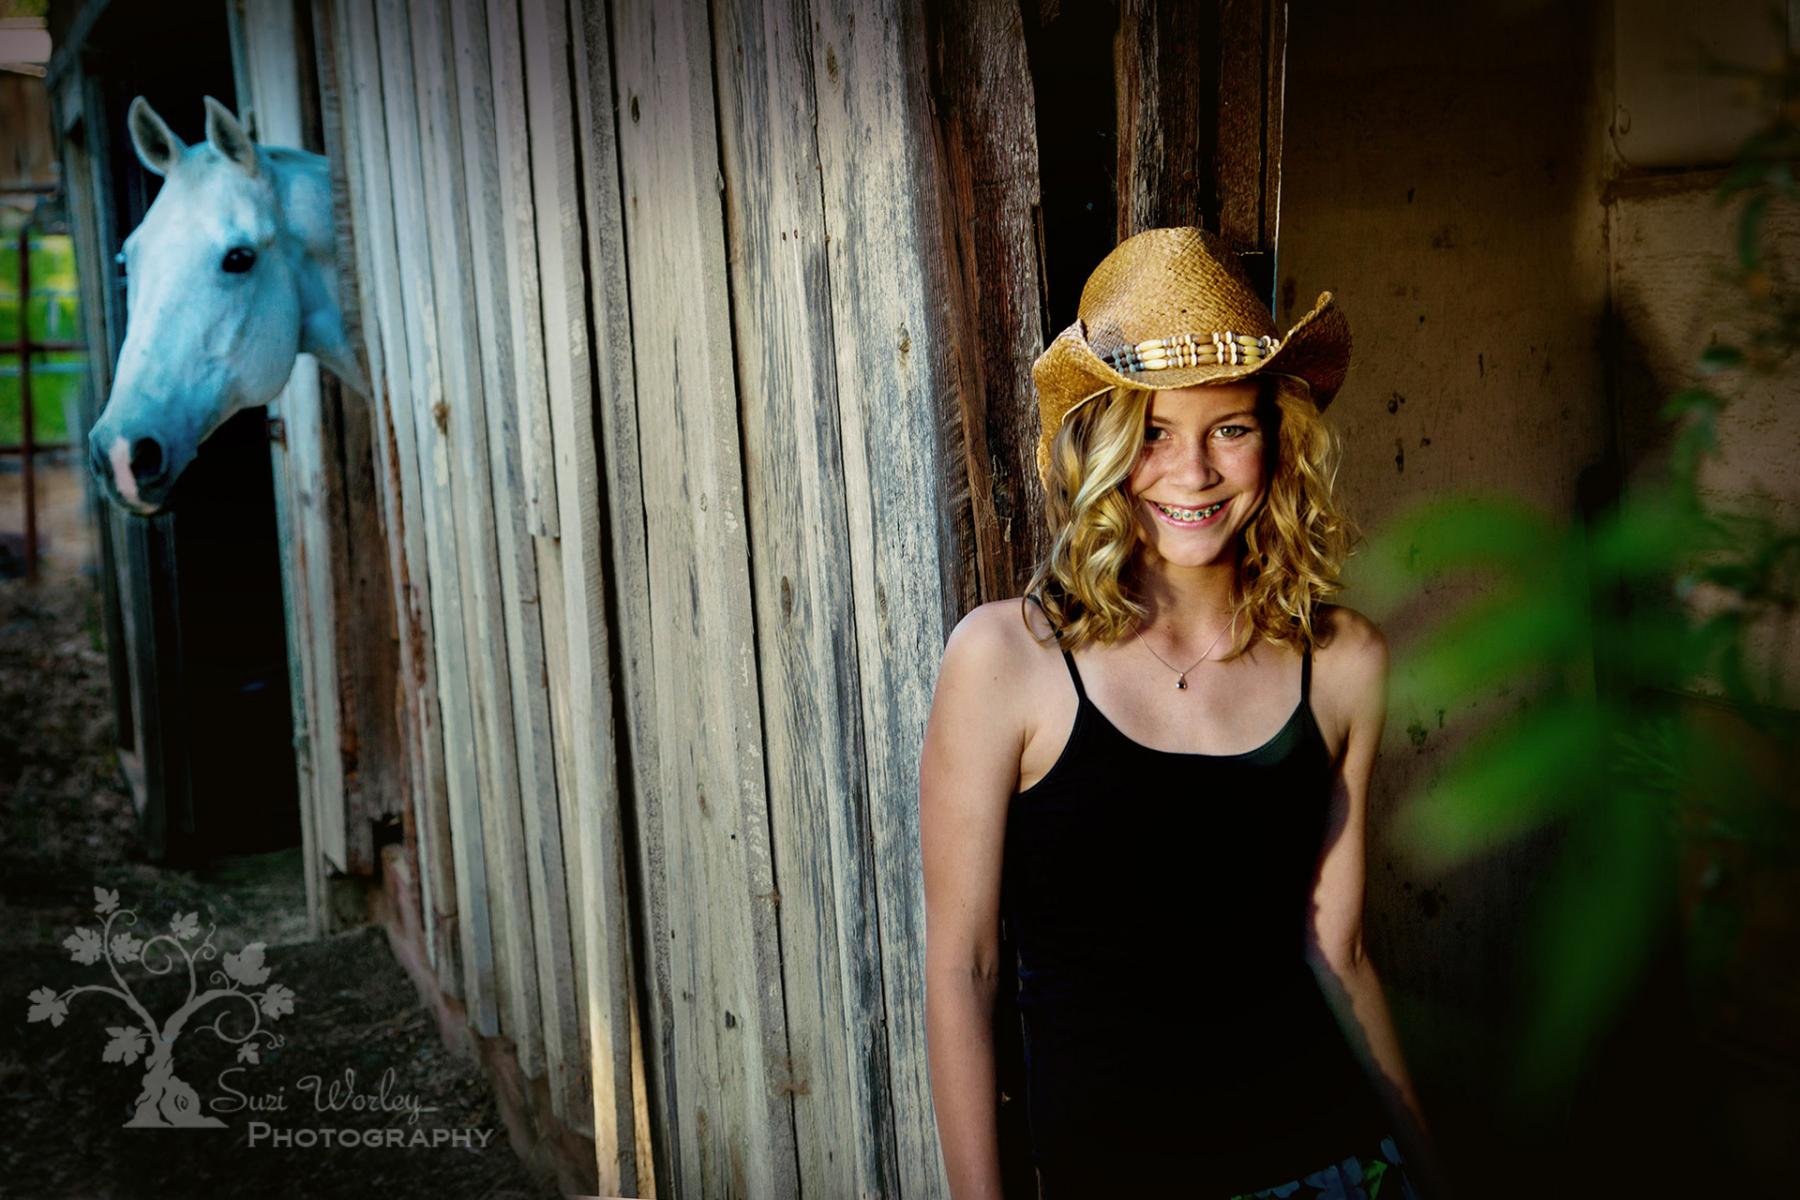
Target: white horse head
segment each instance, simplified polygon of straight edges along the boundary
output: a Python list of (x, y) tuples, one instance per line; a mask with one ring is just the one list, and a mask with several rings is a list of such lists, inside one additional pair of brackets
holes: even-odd
[(127, 330), (110, 396), (89, 435), (90, 465), (103, 489), (128, 510), (145, 516), (159, 511), (203, 441), (237, 410), (271, 402), (289, 379), (298, 352), (310, 353), (359, 394), (367, 395), (345, 335), (337, 297), (335, 237), (327, 160), (302, 150), (256, 145), (226, 107), (206, 97), (206, 142), (185, 145), (140, 95), (130, 107), (127, 125), (142, 165), (165, 180), (157, 197), (119, 256), (127, 284)]

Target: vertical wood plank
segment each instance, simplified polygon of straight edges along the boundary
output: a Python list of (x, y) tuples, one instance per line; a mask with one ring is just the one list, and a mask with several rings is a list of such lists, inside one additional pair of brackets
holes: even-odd
[(583, 912), (586, 892), (581, 863), (581, 798), (576, 790), (570, 693), (570, 655), (564, 611), (564, 580), (559, 541), (553, 538), (533, 539), (542, 622), (546, 688), (552, 732), (551, 793), (556, 808), (542, 817), (545, 824), (555, 820), (559, 831), (560, 862), (544, 861), (545, 876), (560, 870), (566, 895), (568, 950), (567, 972), (559, 977), (557, 986), (573, 1000), (573, 1012), (560, 1012), (547, 1033), (567, 1039), (561, 1050), (566, 1072), (563, 1118), (571, 1128), (593, 1139), (597, 1107), (602, 1102), (593, 1092), (588, 1006), (587, 947)]
[(498, 222), (505, 259), (505, 284), (516, 366), (513, 403), (521, 481), (529, 533), (539, 537), (556, 537), (559, 530), (547, 388), (543, 376), (542, 306), (537, 262), (536, 215), (530, 199), (531, 149), (527, 109), (523, 31), (517, 0), (486, 0), (499, 190)]
[(435, 646), (427, 507), (413, 407), (416, 387), (408, 313), (405, 303), (388, 126), (387, 82), (372, 0), (342, 0), (346, 28), (340, 43), (351, 56), (345, 75), (351, 81), (361, 177), (358, 227), (365, 232), (357, 247), (369, 253), (359, 264), (359, 277), (375, 309), (384, 369), (377, 387), (377, 427), (382, 446), (384, 485), (390, 500), (389, 523), (393, 544), (404, 551), (391, 557), (397, 586), (404, 590), (402, 634), (410, 663), (409, 692), (414, 698), (423, 773), (414, 790), (422, 898), (439, 982), (451, 996), (464, 996), (464, 951), (459, 926), (449, 800), (451, 768), (439, 699), (440, 675)]
[(638, 881), (631, 895), (636, 942), (626, 941), (631, 982), (648, 975), (641, 992), (633, 989), (632, 1126), (640, 1185), (649, 1195), (679, 1159), (674, 1108), (674, 998), (669, 988), (670, 931), (654, 689), (654, 645), (649, 613), (649, 576), (629, 298), (627, 293), (624, 221), (610, 21), (605, 0), (569, 0), (570, 46), (581, 214), (584, 227), (595, 402), (602, 450), (596, 465), (605, 482), (598, 528), (610, 554), (603, 560), (618, 657), (610, 672), (617, 698), (613, 774), (632, 800), (620, 808), (622, 872)]
[[(524, 198), (503, 190), (487, 11), (482, 7), (452, 3), (450, 12), (455, 58), (470, 241), (469, 271), (474, 285), (487, 455), (485, 480), (470, 483), (491, 493), (507, 658), (494, 669), (506, 683), (517, 761), (513, 806), (495, 823), (505, 851), (501, 881), (507, 888), (508, 934), (520, 939), (514, 988), (531, 1009), (520, 1013), (515, 1038), (521, 1046), (521, 1063), (528, 1075), (544, 1074), (546, 1055), (552, 1060), (557, 1107), (569, 1092), (564, 1051), (579, 1050), (568, 905), (554, 773), (551, 719), (546, 687), (535, 553), (528, 527), (515, 386), (515, 327), (506, 277), (506, 201)], [(516, 20), (502, 49), (502, 59), (517, 52)]]
[(1285, 5), (1277, 0), (1220, 0), (1220, 54), (1217, 127), (1220, 233), (1237, 248), (1265, 303), (1274, 308), (1286, 36)]
[(401, 283), (406, 299), (402, 311), (412, 387), (409, 408), (418, 449), (434, 636), (432, 642), (438, 669), (438, 699), (443, 728), (458, 931), (463, 955), (465, 999), (471, 1026), (485, 1037), (499, 1033), (499, 1011), (479, 799), (482, 778), (465, 631), (465, 600), (459, 555), (450, 434), (451, 401), (462, 397), (446, 395), (439, 299), (434, 280), (423, 140), (408, 14), (401, 0), (377, 0), (376, 9), (389, 168), (391, 173)]
[(513, 726), (486, 436), (480, 336), (475, 307), (466, 301), (471, 287), (471, 235), (465, 179), (460, 104), (445, 0), (413, 0), (409, 7), (425, 216), (438, 354), (439, 386), (433, 412), (448, 473), (439, 479), (454, 520), (444, 544), (461, 593), (460, 628), (439, 628), (439, 638), (459, 638), (469, 685), (468, 701), (476, 776), (453, 802), (453, 816), (462, 818), (454, 836), (475, 839), (468, 860), (467, 894), (487, 925), (497, 987), (497, 1025), (483, 1034), (504, 1032), (518, 1043), (528, 1074), (541, 1073), (541, 1047)]
[(986, 0), (935, 0), (926, 7), (932, 46), (932, 103), (942, 171), (948, 261), (953, 265), (949, 298), (957, 325), (943, 341), (957, 350), (970, 523), (969, 542), (981, 599), (1017, 595), (1048, 546), (1048, 532), (1039, 518), (1036, 466), (1036, 405), (1029, 367), (1043, 347), (1046, 335), (1038, 224), (1040, 205), (1035, 98), (1022, 18), (1017, 5)]
[(1284, 0), (1268, 0), (1264, 45), (1265, 52), (1262, 205), (1262, 236), (1258, 247), (1268, 255), (1268, 295), (1272, 310), (1276, 302), (1276, 282), (1279, 278), (1279, 249), (1281, 184), (1284, 141), (1287, 44), (1287, 6)]
[(521, 12), (531, 150), (532, 195), (537, 216), (538, 271), (542, 286), (544, 353), (556, 482), (559, 536), (555, 556), (561, 591), (560, 653), (567, 672), (566, 692), (555, 706), (558, 744), (569, 747), (564, 831), (573, 838), (582, 941), (578, 953), (583, 973), (598, 1189), (629, 1195), (649, 1173), (634, 1137), (630, 1021), (630, 917), (623, 871), (618, 773), (615, 753), (599, 500), (594, 484), (602, 470), (594, 429), (593, 406), (606, 401), (594, 376), (588, 339), (578, 154), (593, 153), (591, 143), (570, 136), (578, 76), (571, 78), (571, 14), (559, 0), (523, 0)]
[(856, 658), (841, 651), (855, 640), (851, 587), (842, 567), (850, 559), (823, 206), (819, 181), (810, 15), (803, 0), (715, 0), (714, 25), (738, 382), (743, 426), (745, 486), (753, 546), (753, 575), (771, 814), (780, 893), (780, 926), (800, 1195), (885, 1196), (898, 1194), (873, 875)]
[(324, 0), (331, 27), (330, 46), (338, 65), (348, 219), (339, 222), (357, 231), (340, 263), (340, 272), (354, 276), (370, 385), (369, 419), (373, 441), (373, 471), (398, 635), (397, 715), (405, 732), (407, 794), (401, 798), (417, 882), (428, 958), (451, 996), (462, 994), (453, 920), (443, 920), (440, 899), (454, 896), (447, 842), (447, 795), (435, 697), (435, 666), (430, 651), (429, 608), (423, 569), (425, 553), (410, 421), (395, 423), (391, 397), (410, 394), (403, 340), (392, 343), (400, 329), (391, 198), (383, 153), (385, 142), (372, 12), (365, 0)]
[(898, 1196), (943, 1197), (947, 1192), (929, 1088), (923, 1014), (924, 916), (918, 843), (917, 762), (937, 666), (948, 631), (973, 599), (973, 578), (961, 569), (967, 555), (945, 497), (962, 471), (959, 423), (941, 407), (957, 384), (953, 364), (938, 332), (952, 324), (940, 301), (950, 287), (936, 249), (944, 244), (925, 88), (920, 14), (905, 0), (859, 6), (854, 18), (825, 4), (815, 9), (814, 70), (837, 374), (847, 384), (839, 393), (871, 835), (874, 846), (890, 1087), (894, 1107)]
[(671, 985), (675, 990), (675, 1058), (681, 1150), (679, 1191), (700, 1195), (790, 1195), (798, 1191), (753, 628), (735, 390), (733, 386), (709, 31), (704, 4), (622, 0), (614, 8), (616, 89), (622, 106), (619, 141), (643, 469), (666, 870), (681, 916), (672, 929)]
[[(334, 378), (324, 380), (321, 409), (324, 455), (332, 485), (333, 566), (341, 747), (346, 789), (346, 852), (352, 873), (375, 876), (381, 870), (375, 846), (375, 825), (396, 821), (407, 806), (409, 749), (401, 732), (405, 729), (399, 627), (379, 485), (372, 401)], [(313, 0), (310, 27), (319, 110), (318, 137), (329, 164), (340, 311), (364, 388), (371, 376), (356, 271), (356, 233), (350, 210), (349, 160), (353, 143), (346, 127), (336, 41), (334, 0)]]
[[(348, 870), (344, 776), (340, 736), (332, 532), (327, 515), (333, 489), (324, 469), (319, 368), (309, 354), (297, 358), (289, 381), (267, 409), (271, 418), (282, 422), (284, 435), (271, 443), (278, 537), (280, 541), (290, 666), (296, 725), (296, 745), (307, 752), (309, 789), (301, 793), (301, 805), (313, 811), (302, 826), (314, 834), (311, 856), (321, 856), (339, 872)], [(248, 100), (258, 142), (273, 146), (301, 146), (304, 140), (296, 15), (292, 0), (245, 0), (238, 29), (247, 77), (239, 80), (239, 96)]]
[(554, 539), (558, 526), (537, 257), (536, 215), (532, 200), (522, 31), (516, 0), (488, 0), (485, 31), (493, 93), (498, 207), (494, 230), (501, 257), (495, 303), (503, 305), (510, 323), (510, 354), (489, 385), (488, 415), (496, 497), (510, 496), (523, 505), (523, 527), (501, 525), (503, 570), (511, 557), (513, 578), (504, 591), (519, 600), (517, 636), (509, 631), (522, 794), (530, 866), (536, 954), (553, 1112), (572, 1127), (591, 1130), (593, 1116), (582, 1022), (579, 916), (571, 903), (578, 889), (568, 866), (576, 840), (561, 808), (570, 799), (556, 741), (552, 693), (560, 682), (566, 698), (560, 564), (546, 571), (540, 538)]
[(1218, 181), (1214, 171), (1217, 123), (1213, 120), (1221, 51), (1217, 44), (1218, 0), (1122, 0), (1115, 44), (1119, 208), (1118, 240), (1152, 227), (1179, 225), (1216, 227)]

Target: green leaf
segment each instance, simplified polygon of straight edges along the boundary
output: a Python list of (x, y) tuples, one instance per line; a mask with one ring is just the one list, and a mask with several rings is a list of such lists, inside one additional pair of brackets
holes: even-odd
[(1540, 1100), (1562, 1093), (1579, 1071), (1600, 1027), (1618, 1008), (1642, 969), (1654, 936), (1667, 917), (1672, 868), (1665, 836), (1649, 807), (1600, 792), (1572, 826), (1548, 882), (1535, 901), (1528, 945), (1533, 946), (1534, 983), (1519, 1079), (1524, 1092)]
[(1760, 702), (1749, 681), (1746, 659), (1746, 648), (1741, 639), (1726, 649), (1720, 660), (1720, 681), (1728, 696), (1734, 703), (1747, 708), (1755, 706)]
[(1700, 579), (1728, 589), (1742, 593), (1750, 590), (1758, 578), (1752, 568), (1746, 564), (1738, 562), (1727, 562), (1714, 564), (1702, 567), (1696, 573)]
[(1724, 399), (1705, 387), (1694, 386), (1680, 390), (1668, 400), (1661, 411), (1660, 416), (1667, 420), (1677, 419), (1692, 411), (1718, 412), (1724, 405)]
[(1597, 706), (1585, 700), (1571, 699), (1545, 705), (1492, 732), (1456, 756), (1428, 793), (1405, 808), (1394, 829), (1399, 846), (1424, 870), (1442, 869), (1493, 848), (1541, 825), (1590, 792), (1598, 782), (1608, 722)]
[(1438, 626), (1418, 648), (1401, 655), (1392, 674), (1392, 704), (1421, 711), (1456, 708), (1468, 699), (1491, 697), (1508, 680), (1519, 686), (1547, 664), (1560, 664), (1589, 655), (1586, 588), (1571, 588), (1569, 579), (1552, 564), (1530, 588), (1510, 589), (1463, 608), (1456, 616)]
[(1727, 343), (1714, 343), (1703, 350), (1699, 359), (1700, 369), (1706, 373), (1714, 373), (1739, 366), (1744, 361), (1741, 349)]
[(1639, 603), (1623, 614), (1594, 622), (1595, 654), (1600, 675), (1610, 694), (1621, 698), (1643, 688), (1681, 688), (1703, 665), (1706, 644), (1694, 632), (1685, 613), (1654, 603)]
[(1689, 674), (1724, 670), (1723, 663), (1733, 653), (1744, 631), (1745, 623), (1742, 613), (1732, 610), (1724, 610), (1707, 619), (1694, 629), (1692, 636), (1694, 664)]
[(1457, 495), (1427, 499), (1400, 513), (1368, 542), (1356, 583), (1371, 606), (1380, 609), (1398, 602), (1427, 580), (1459, 570), (1496, 569), (1507, 575), (1522, 575), (1540, 564), (1546, 546), (1556, 545), (1562, 536), (1539, 511), (1511, 497)]
[(1661, 805), (1665, 813), (1670, 812), (1674, 796), (1688, 781), (1692, 742), (1687, 725), (1665, 715), (1636, 720), (1615, 722), (1609, 759), (1606, 765), (1607, 787), (1640, 796), (1647, 801)]
[(1590, 534), (1588, 560), (1591, 572), (1605, 581), (1613, 577), (1633, 577), (1663, 571), (1685, 560), (1705, 534), (1704, 523), (1691, 498), (1670, 491), (1629, 493), (1617, 508), (1596, 523)]

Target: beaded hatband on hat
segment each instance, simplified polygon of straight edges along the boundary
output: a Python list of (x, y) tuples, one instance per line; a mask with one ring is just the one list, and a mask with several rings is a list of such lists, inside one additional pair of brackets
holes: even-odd
[(1047, 487), (1051, 443), (1065, 417), (1084, 402), (1119, 386), (1162, 390), (1245, 379), (1263, 372), (1297, 377), (1307, 383), (1316, 406), (1323, 410), (1341, 386), (1347, 370), (1351, 340), (1348, 323), (1328, 292), (1281, 338), (1236, 255), (1220, 237), (1203, 229), (1184, 227), (1147, 230), (1122, 242), (1095, 268), (1082, 291), (1076, 322), (1059, 334), (1032, 366), (1042, 424), (1037, 454), (1040, 479)]

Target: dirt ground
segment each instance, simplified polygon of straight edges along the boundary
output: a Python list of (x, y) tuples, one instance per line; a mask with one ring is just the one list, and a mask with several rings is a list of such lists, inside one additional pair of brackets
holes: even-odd
[[(298, 849), (224, 861), (199, 874), (161, 868), (144, 860), (114, 748), (96, 585), (81, 569), (80, 521), (50, 513), (57, 540), (39, 585), (0, 578), (0, 950), (6, 962), (0, 1007), (0, 1196), (25, 1198), (272, 1196), (554, 1197), (556, 1188), (529, 1175), (509, 1145), (487, 1085), (473, 1063), (448, 1053), (379, 929), (368, 928), (307, 942)], [(92, 991), (52, 1003), (79, 985), (111, 984), (106, 957), (82, 965), (65, 942), (81, 927), (99, 933), (108, 918), (97, 913), (96, 888), (117, 894), (111, 933), (130, 933), (171, 953), (178, 944), (191, 954), (209, 938), (217, 956), (196, 958), (196, 987), (232, 985), (263, 1000), (221, 999), (195, 1013), (174, 1044), (174, 1074), (194, 1089), (200, 1112), (217, 1114), (223, 1128), (127, 1128), (145, 1081), (148, 1043), (131, 1037), (145, 1023), (115, 997)], [(162, 1023), (190, 994), (186, 968), (179, 959), (157, 976), (136, 960), (119, 966), (120, 977), (154, 1020)], [(220, 1034), (242, 1038), (256, 1013), (255, 1064)], [(196, 930), (184, 939), (170, 926), (191, 912)], [(246, 947), (257, 941), (268, 947), (260, 968)], [(278, 983), (292, 1003), (267, 999)], [(0, 527), (16, 527), (13, 512), (0, 512)], [(357, 1144), (336, 1145), (352, 1129)], [(293, 1145), (271, 1145), (285, 1132)]]

